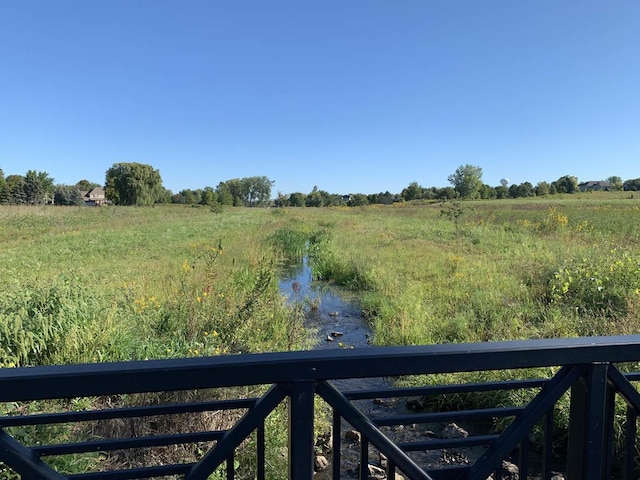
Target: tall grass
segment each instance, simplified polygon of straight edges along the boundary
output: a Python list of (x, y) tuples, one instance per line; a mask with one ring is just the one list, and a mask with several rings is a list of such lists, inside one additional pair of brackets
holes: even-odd
[[(135, 208), (19, 208), (1, 207), (0, 215), (4, 222), (0, 228), (0, 289), (0, 367), (186, 357), (300, 349), (306, 342), (297, 311), (287, 304), (278, 289), (276, 271), (277, 251), (268, 247), (267, 237), (280, 226), (280, 221), (258, 209), (237, 209), (215, 214), (206, 209), (174, 208), (139, 209)], [(285, 439), (284, 412), (279, 410), (269, 417), (272, 478), (279, 478), (283, 459), (279, 451)], [(97, 462), (115, 465), (136, 465), (139, 460), (112, 454), (108, 456), (85, 456), (58, 460), (58, 466), (65, 471), (82, 471)], [(13, 433), (28, 443), (66, 440), (70, 433), (30, 429)], [(35, 411), (69, 407), (56, 402), (47, 405), (38, 403), (0, 406), (4, 414), (16, 413), (26, 408)], [(161, 394), (142, 399), (137, 396), (124, 396), (110, 401), (122, 405), (161, 401)], [(221, 428), (204, 417), (189, 421), (209, 429)], [(197, 456), (197, 452), (175, 452), (183, 460)], [(91, 432), (78, 429), (72, 434), (81, 437)], [(11, 475), (0, 466), (3, 478)], [(105, 399), (93, 399), (98, 405)]]
[[(640, 199), (626, 196), (578, 195), (520, 200), (464, 202), (458, 206), (449, 204), (381, 206), (353, 209), (229, 209), (217, 214), (207, 209), (170, 206), (155, 208), (108, 208), (0, 207), (0, 366), (11, 366), (211, 355), (303, 348), (306, 342), (299, 326), (300, 316), (278, 293), (276, 273), (279, 261), (309, 252), (316, 277), (356, 290), (377, 345), (399, 345), (506, 340), (640, 332), (640, 272), (636, 226), (640, 223)], [(457, 209), (455, 216), (441, 213), (452, 208)]]

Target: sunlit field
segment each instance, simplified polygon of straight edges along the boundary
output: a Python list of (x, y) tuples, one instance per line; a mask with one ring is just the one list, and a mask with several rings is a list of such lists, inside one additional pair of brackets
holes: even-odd
[[(357, 296), (376, 345), (406, 345), (640, 333), (640, 198), (625, 192), (508, 200), (327, 208), (229, 208), (217, 213), (206, 207), (170, 206), (148, 207), (0, 207), (0, 367), (190, 357), (311, 348), (303, 326), (300, 306), (288, 305), (278, 289), (278, 267), (284, 259), (308, 254), (316, 279), (349, 288)], [(273, 422), (275, 457), (284, 441), (282, 414), (276, 413)], [(69, 469), (76, 471), (104, 458), (89, 457)], [(411, 378), (405, 384), (431, 383), (434, 379)], [(6, 414), (17, 406), (3, 405)]]
[[(152, 358), (289, 349), (303, 346), (303, 336), (291, 324), (291, 312), (277, 290), (277, 264), (287, 247), (287, 233), (300, 243), (309, 240), (315, 276), (356, 291), (378, 345), (421, 344), (638, 332), (640, 273), (638, 263), (640, 199), (624, 194), (586, 194), (547, 199), (509, 200), (325, 209), (310, 208), (288, 209), (239, 208), (214, 213), (208, 209), (177, 206), (150, 208), (114, 207), (91, 208), (29, 207), (1, 207), (0, 212), (1, 325), (0, 360), (4, 366)], [(242, 333), (248, 320), (257, 336)]]

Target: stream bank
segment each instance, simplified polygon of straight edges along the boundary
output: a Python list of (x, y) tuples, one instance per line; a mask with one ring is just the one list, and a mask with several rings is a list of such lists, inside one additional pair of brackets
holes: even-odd
[[(314, 349), (365, 348), (371, 344), (372, 333), (360, 309), (355, 295), (323, 282), (314, 281), (308, 257), (304, 256), (301, 262), (292, 263), (281, 269), (279, 288), (290, 304), (304, 305), (304, 327), (315, 336)], [(408, 426), (383, 427), (384, 433), (396, 443), (404, 443), (432, 438), (442, 438), (448, 435), (468, 435), (467, 431), (454, 424), (441, 424), (435, 425), (413, 424)], [(360, 455), (359, 434), (353, 431), (351, 426), (343, 421), (341, 433), (341, 478), (357, 478)], [(480, 453), (477, 448), (468, 451), (438, 450), (415, 452), (410, 455), (419, 464), (435, 468), (445, 465), (467, 464)], [(375, 399), (356, 401), (352, 403), (370, 418), (404, 415), (415, 412), (406, 399)], [(393, 386), (386, 379), (377, 377), (337, 380), (332, 383), (341, 391), (385, 389)], [(370, 447), (369, 457), (371, 465), (369, 478), (386, 479), (380, 468), (385, 463), (376, 450)], [(318, 478), (330, 478), (330, 469), (326, 463)], [(324, 444), (319, 445), (319, 450), (331, 450), (331, 441), (328, 437)]]
[[(313, 349), (366, 348), (372, 343), (372, 333), (359, 307), (357, 297), (352, 293), (321, 281), (314, 281), (308, 257), (304, 256), (301, 261), (282, 267), (279, 284), (280, 290), (290, 303), (303, 306), (304, 316), (304, 328), (315, 336)], [(453, 438), (457, 436), (488, 434), (486, 422), (480, 423), (414, 424), (380, 428), (395, 444), (435, 439)], [(464, 449), (438, 449), (409, 453), (411, 458), (424, 468), (439, 468), (473, 463), (486, 449), (481, 447), (471, 447)], [(371, 419), (415, 413), (414, 403), (420, 403), (420, 399), (395, 398), (353, 401), (352, 403)], [(359, 433), (354, 431), (348, 423), (343, 421), (340, 434), (341, 442), (341, 478), (359, 478), (360, 449)], [(386, 389), (392, 386), (385, 378), (373, 378), (339, 379), (332, 383), (341, 391)], [(331, 479), (331, 468), (327, 459), (331, 457), (331, 434), (319, 441), (318, 446), (320, 464), (316, 476), (318, 480)], [(370, 445), (369, 450), (369, 479), (383, 480), (387, 478), (384, 469), (385, 459)], [(502, 472), (498, 477), (502, 480), (519, 479), (518, 468), (514, 463), (503, 462)], [(541, 465), (541, 459), (533, 452), (529, 452), (531, 465)], [(564, 480), (564, 475), (554, 472), (550, 480)], [(532, 480), (538, 480), (542, 477), (534, 474), (527, 477)], [(396, 480), (404, 478), (396, 474)]]

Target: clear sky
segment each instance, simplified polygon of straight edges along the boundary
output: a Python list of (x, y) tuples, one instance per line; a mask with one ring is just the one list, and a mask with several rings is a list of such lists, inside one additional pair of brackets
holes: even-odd
[(515, 183), (553, 181), (564, 175), (576, 175), (580, 181), (600, 180), (616, 174), (624, 180), (640, 177), (640, 0), (33, 0), (1, 0), (0, 5), (0, 166), (6, 174), (25, 174), (27, 170), (46, 171), (57, 183), (74, 184), (82, 178), (103, 184), (106, 170), (118, 162), (142, 162), (159, 169), (166, 189), (203, 188), (233, 178), (265, 175), (275, 181), (274, 192), (310, 192), (314, 185), (333, 193), (398, 193), (413, 180), (424, 186), (447, 186), (447, 178), (460, 164), (482, 166), (484, 183), (497, 186), (503, 176)]

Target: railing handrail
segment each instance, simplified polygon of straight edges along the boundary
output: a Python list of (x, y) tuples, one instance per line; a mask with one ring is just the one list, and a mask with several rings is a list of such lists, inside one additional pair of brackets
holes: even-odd
[[(640, 380), (638, 373), (628, 375), (614, 364), (640, 361), (640, 335), (534, 340), (419, 346), (307, 351), (109, 363), (13, 368), (0, 369), (0, 402), (13, 402), (185, 390), (212, 389), (238, 386), (271, 385), (262, 397), (213, 401), (204, 393), (203, 400), (77, 412), (28, 413), (0, 418), (0, 460), (24, 477), (60, 480), (67, 478), (143, 478), (174, 473), (190, 480), (204, 480), (226, 462), (227, 478), (234, 478), (234, 453), (252, 432), (256, 432), (257, 478), (264, 479), (265, 451), (264, 419), (282, 402), (288, 402), (289, 440), (289, 479), (313, 479), (315, 401), (319, 396), (333, 411), (333, 432), (341, 432), (343, 419), (362, 433), (359, 476), (367, 477), (369, 443), (388, 458), (388, 473), (391, 477), (396, 468), (412, 479), (431, 479), (432, 470), (419, 466), (407, 453), (411, 451), (477, 444), (488, 445), (483, 455), (458, 474), (470, 479), (499, 478), (502, 461), (518, 449), (523, 478), (527, 478), (527, 441), (534, 426), (544, 423), (545, 478), (551, 478), (550, 456), (553, 437), (553, 409), (564, 395), (570, 394), (569, 439), (567, 445), (567, 479), (598, 480), (611, 477), (615, 397), (622, 398), (627, 404), (625, 435), (624, 478), (634, 478), (634, 458), (640, 402), (640, 393), (631, 382)], [(534, 389), (537, 393), (524, 405), (444, 414), (436, 412), (420, 414), (411, 419), (406, 416), (388, 416), (383, 420), (370, 418), (351, 403), (357, 398), (371, 398), (371, 392), (343, 392), (331, 381), (340, 379), (502, 370), (533, 369), (540, 367), (560, 367), (526, 372), (524, 376), (540, 374), (540, 378), (380, 390), (376, 394), (382, 397), (417, 395), (445, 395), (452, 392), (479, 392), (500, 389)], [(157, 434), (46, 445), (23, 445), (10, 434), (12, 427), (155, 415), (170, 415), (181, 412), (219, 411), (234, 405), (247, 411), (230, 429)], [(58, 473), (40, 458), (71, 453), (198, 442), (210, 438), (216, 444), (195, 464), (152, 465), (120, 471), (84, 473), (70, 477)], [(479, 435), (464, 439), (394, 443), (378, 429), (382, 424), (399, 425), (414, 420), (424, 422), (477, 417), (511, 417), (511, 421), (500, 435)], [(340, 478), (340, 435), (333, 435), (333, 476)]]
[(400, 347), (378, 347), (342, 350), (304, 351), (158, 360), (13, 368), (0, 369), (0, 402), (148, 392), (270, 384), (302, 380), (319, 381), (337, 379), (514, 369), (607, 362), (612, 363), (637, 361), (640, 347), (640, 335), (568, 338)]

